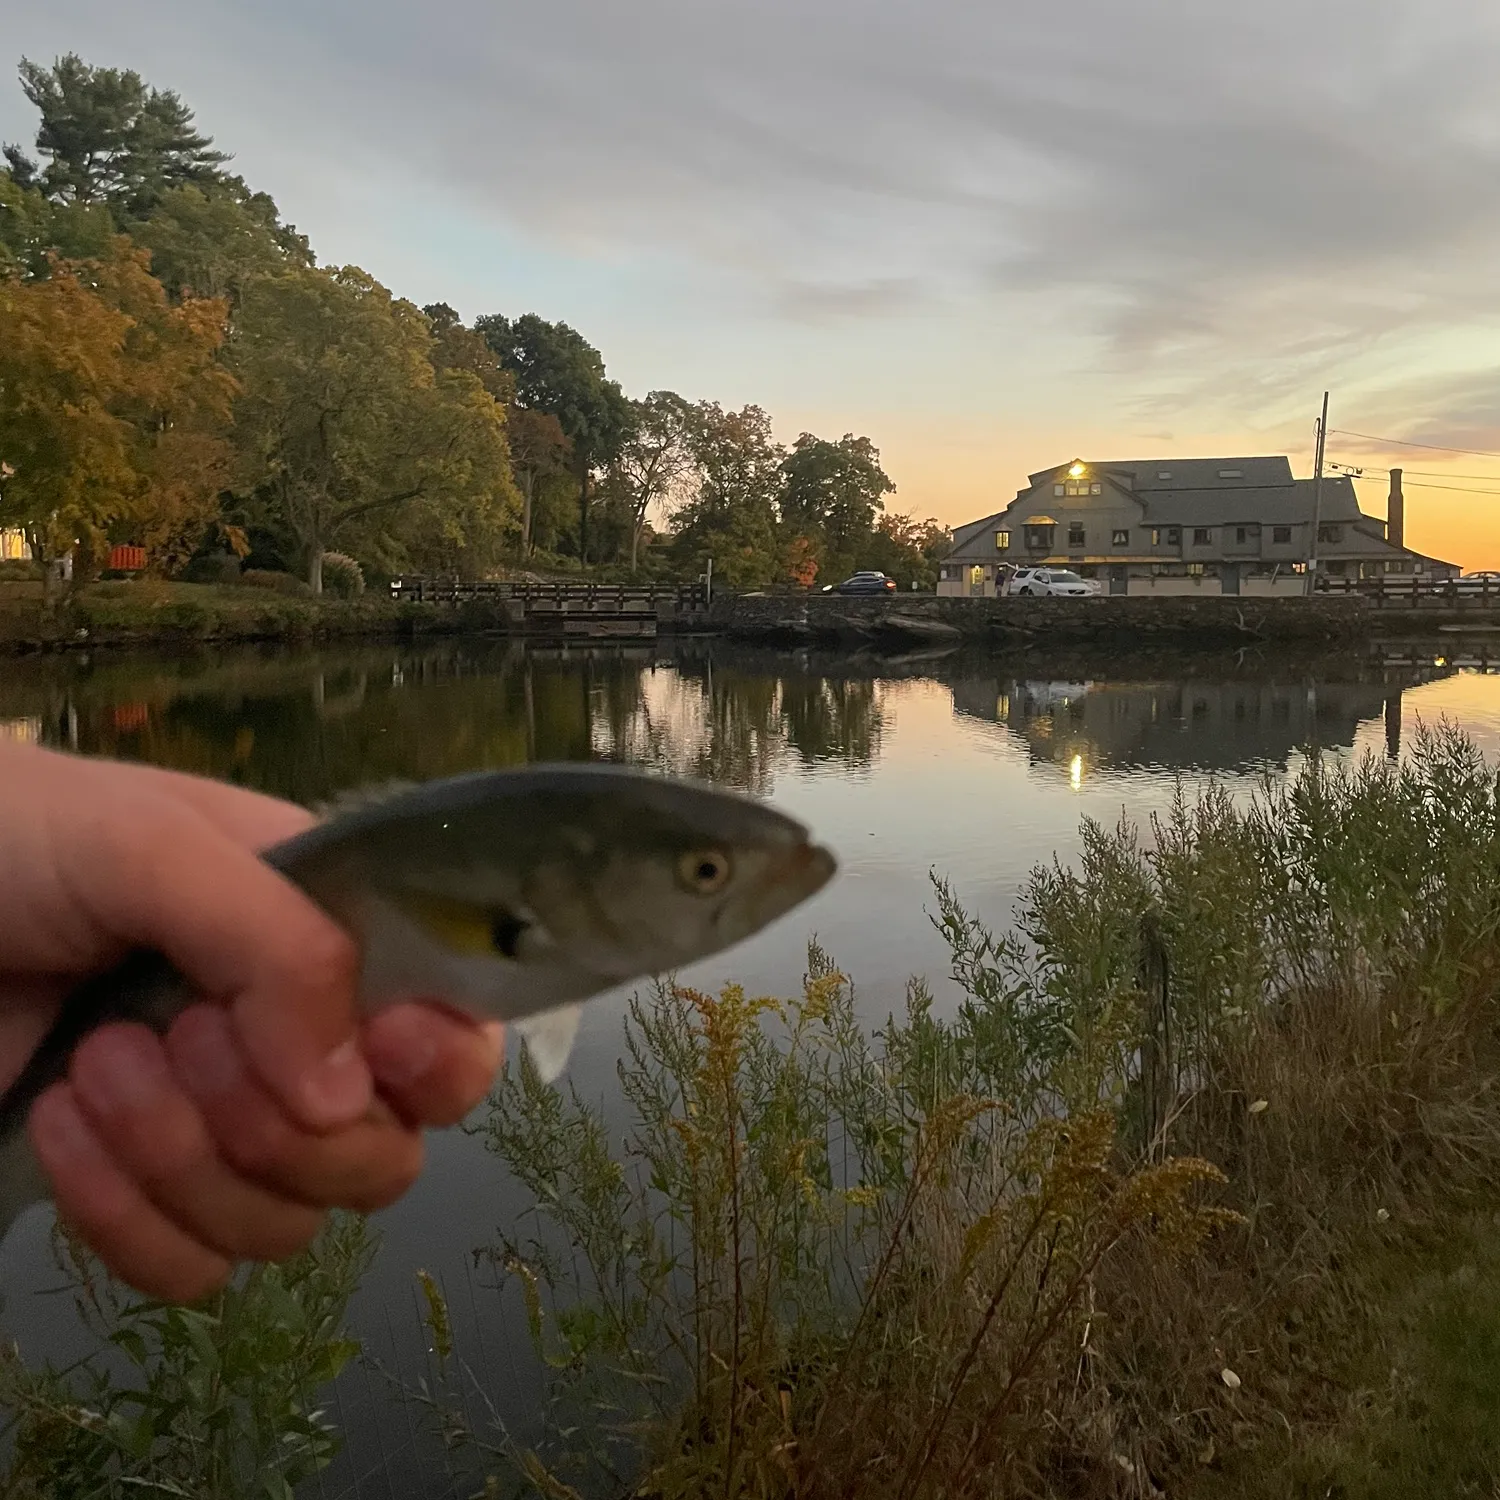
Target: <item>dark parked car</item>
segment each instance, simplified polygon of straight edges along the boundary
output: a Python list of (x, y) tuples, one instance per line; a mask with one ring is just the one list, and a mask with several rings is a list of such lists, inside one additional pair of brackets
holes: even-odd
[(835, 592), (846, 595), (881, 594), (896, 591), (895, 581), (883, 573), (876, 571), (859, 571), (838, 585), (825, 585), (823, 592)]

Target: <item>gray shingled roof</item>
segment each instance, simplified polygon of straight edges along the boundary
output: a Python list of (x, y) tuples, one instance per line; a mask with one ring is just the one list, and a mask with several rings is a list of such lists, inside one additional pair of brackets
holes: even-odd
[(1130, 476), (1131, 487), (1138, 492), (1155, 491), (1189, 492), (1216, 489), (1274, 488), (1293, 484), (1293, 477), (1289, 460), (1284, 456), (1142, 460), (1101, 463), (1090, 467), (1106, 473)]
[[(1138, 494), (1146, 509), (1146, 525), (1292, 524), (1312, 521), (1314, 481), (1296, 480), (1285, 484), (1269, 485), (1228, 484), (1207, 489), (1155, 489)], [(1321, 522), (1353, 523), (1363, 517), (1349, 476), (1324, 476), (1319, 513)]]

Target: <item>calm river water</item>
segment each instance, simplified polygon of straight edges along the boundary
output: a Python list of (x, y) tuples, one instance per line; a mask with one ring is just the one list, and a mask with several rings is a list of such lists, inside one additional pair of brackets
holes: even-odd
[[(950, 878), (969, 907), (1002, 926), (1031, 867), (1076, 851), (1081, 818), (1140, 821), (1214, 778), (1247, 794), (1262, 775), (1283, 776), (1313, 744), (1342, 755), (1399, 754), (1421, 719), (1454, 718), (1491, 754), (1500, 749), (1500, 676), (1452, 665), (1440, 646), (1396, 662), (1378, 657), (1105, 659), (950, 655), (893, 659), (753, 651), (708, 643), (547, 651), (489, 640), (298, 651), (239, 649), (185, 656), (96, 654), (12, 660), (0, 665), (0, 733), (211, 774), (309, 803), (349, 786), (541, 760), (619, 759), (707, 778), (775, 799), (840, 854), (842, 873), (822, 895), (767, 934), (681, 977), (706, 988), (737, 979), (754, 992), (788, 992), (798, 986), (812, 932), (851, 974), (872, 1023), (899, 1007), (908, 975), (926, 974), (944, 998), (945, 951), (928, 921), (931, 871)], [(508, 1225), (517, 1205), (478, 1143), (452, 1131), (432, 1139), (428, 1171), (406, 1200), (380, 1217), (381, 1255), (357, 1302), (358, 1327), (386, 1363), (414, 1375), (426, 1354), (412, 1294), (418, 1266), (442, 1276), (461, 1324), (460, 1347), (503, 1411), (523, 1419), (532, 1383), (522, 1324), (486, 1289), (469, 1253)], [(418, 1436), (413, 1415), (389, 1404), (376, 1376), (362, 1368), (341, 1380), (334, 1404), (350, 1435), (349, 1451), (311, 1495), (443, 1494), (443, 1460)], [(58, 1281), (46, 1253), (48, 1213), (34, 1211), (0, 1253), (4, 1337), (18, 1336), (28, 1354), (65, 1353), (76, 1344), (64, 1299), (33, 1295)], [(570, 1072), (585, 1095), (608, 1092), (619, 1047), (623, 994), (590, 1006)]]

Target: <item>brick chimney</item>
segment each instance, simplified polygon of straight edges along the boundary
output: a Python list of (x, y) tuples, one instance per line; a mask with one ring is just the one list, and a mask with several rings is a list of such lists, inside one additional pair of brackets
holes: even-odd
[(1388, 516), (1387, 521), (1387, 539), (1390, 544), (1399, 548), (1404, 548), (1404, 497), (1402, 487), (1402, 469), (1391, 469), (1389, 476)]

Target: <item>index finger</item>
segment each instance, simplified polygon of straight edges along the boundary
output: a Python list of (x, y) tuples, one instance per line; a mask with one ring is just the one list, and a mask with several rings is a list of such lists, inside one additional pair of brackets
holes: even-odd
[(313, 1130), (333, 1129), (365, 1113), (373, 1088), (356, 1039), (355, 994), (360, 955), (351, 937), (298, 888), (182, 798), (150, 792), (127, 799), (105, 799), (67, 818), (53, 852), (62, 881), (93, 922), (128, 946), (152, 948), (164, 954), (199, 992), (229, 1002), (236, 1031), (252, 1066), (294, 1117)]

